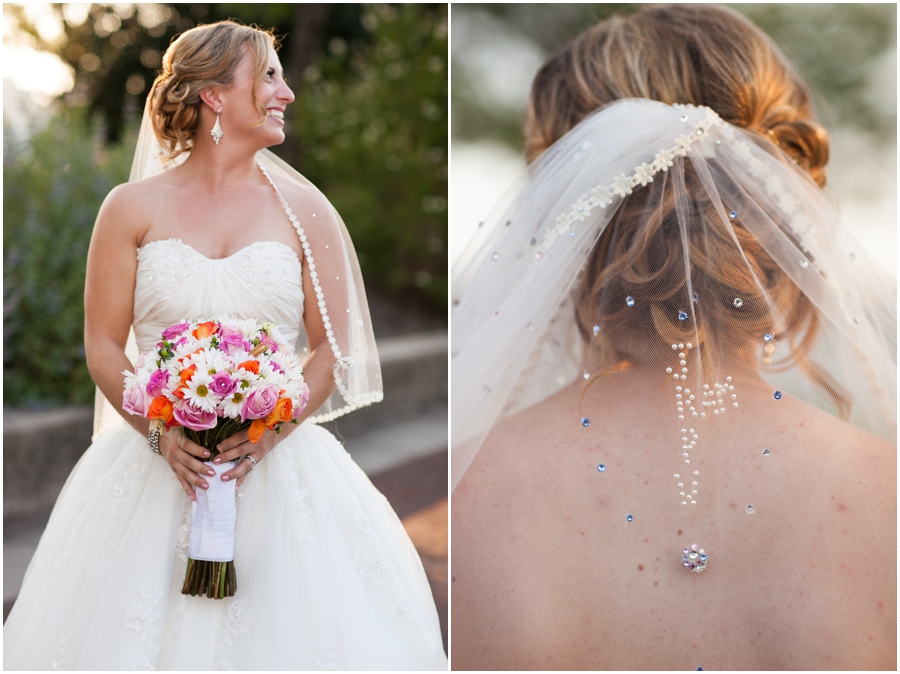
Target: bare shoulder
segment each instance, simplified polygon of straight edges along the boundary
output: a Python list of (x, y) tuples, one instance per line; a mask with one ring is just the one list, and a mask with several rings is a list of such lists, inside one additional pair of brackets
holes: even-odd
[(140, 242), (145, 232), (149, 229), (153, 216), (162, 200), (160, 195), (170, 181), (164, 176), (155, 176), (140, 181), (123, 183), (117, 186), (107, 195), (100, 209), (95, 226), (94, 236), (104, 239), (125, 240), (134, 241), (136, 245)]
[[(856, 661), (860, 669), (894, 668), (896, 659), (897, 461), (895, 445), (818, 410), (812, 410), (809, 414), (788, 471), (803, 478), (792, 480), (793, 498), (790, 509), (805, 517), (806, 526), (789, 526), (795, 534), (792, 546), (806, 566), (815, 568), (819, 596), (845, 610), (819, 617), (821, 624), (844, 635), (849, 645), (865, 644)], [(820, 554), (823, 544), (828, 546), (828, 555)]]
[(894, 444), (800, 401), (793, 401), (798, 410), (792, 425), (796, 430), (796, 445), (801, 451), (797, 457), (802, 461), (807, 461), (813, 455), (824, 476), (830, 476), (842, 483), (842, 492), (848, 489), (858, 493), (874, 504), (881, 506), (896, 505), (897, 450)]
[(570, 392), (564, 391), (502, 420), (492, 429), (457, 488), (460, 502), (477, 501), (482, 493), (497, 496), (507, 491), (515, 494), (523, 483), (527, 483), (537, 475), (544, 475), (544, 480), (553, 476), (545, 474), (543, 462), (553, 459), (554, 448), (566, 446), (569, 434), (560, 421), (565, 415), (557, 409), (569, 404)]

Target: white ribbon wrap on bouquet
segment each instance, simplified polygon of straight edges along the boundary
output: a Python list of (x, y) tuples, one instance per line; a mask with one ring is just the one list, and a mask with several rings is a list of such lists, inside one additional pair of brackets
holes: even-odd
[(222, 482), (221, 475), (235, 466), (234, 462), (216, 464), (204, 462), (217, 473), (208, 479), (209, 489), (195, 489), (196, 499), (192, 505), (192, 520), (189, 547), (190, 559), (214, 562), (226, 562), (234, 560), (234, 540), (236, 516), (235, 489), (235, 480)]

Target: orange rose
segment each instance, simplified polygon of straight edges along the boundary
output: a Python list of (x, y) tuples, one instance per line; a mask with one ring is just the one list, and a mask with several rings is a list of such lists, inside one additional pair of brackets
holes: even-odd
[(280, 398), (277, 402), (271, 413), (265, 419), (267, 427), (274, 430), (275, 426), (280, 422), (289, 422), (292, 418), (292, 402), (290, 398)]
[(180, 376), (181, 383), (180, 387), (186, 387), (188, 383), (193, 376), (197, 369), (197, 365), (191, 365), (191, 366), (181, 371)]
[(168, 399), (163, 396), (158, 396), (151, 401), (147, 415), (149, 419), (160, 419), (165, 421), (167, 427), (173, 426), (174, 416), (174, 411), (172, 403)]
[(255, 360), (248, 360), (239, 364), (238, 367), (255, 374), (259, 374), (259, 362)]
[(198, 326), (192, 333), (193, 337), (197, 339), (202, 339), (218, 333), (218, 324), (214, 321), (208, 321), (203, 323), (198, 324)]
[(174, 395), (180, 399), (184, 399), (184, 390), (192, 377), (197, 370), (197, 365), (191, 365), (191, 366), (181, 371), (180, 376), (180, 384), (173, 392)]
[(292, 401), (288, 398), (282, 398), (277, 401), (271, 413), (264, 419), (257, 419), (252, 422), (248, 432), (248, 438), (251, 443), (256, 444), (262, 437), (267, 429), (274, 430), (276, 425), (280, 422), (286, 422), (292, 420)]
[(265, 422), (263, 419), (256, 419), (251, 424), (248, 431), (248, 438), (251, 443), (256, 444), (262, 437), (267, 430)]
[(185, 355), (177, 361), (179, 365), (182, 365), (189, 360), (192, 355), (205, 351), (205, 348), (199, 348), (195, 350), (195, 351)]

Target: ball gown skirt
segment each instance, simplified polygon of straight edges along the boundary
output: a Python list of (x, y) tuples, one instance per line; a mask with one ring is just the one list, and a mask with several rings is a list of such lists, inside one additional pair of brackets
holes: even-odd
[(420, 559), (392, 508), (329, 431), (305, 422), (268, 454), (238, 490), (235, 554), (238, 588), (234, 597), (221, 600), (181, 595), (188, 553), (191, 504), (166, 461), (149, 450), (146, 439), (124, 424), (103, 432), (80, 460), (63, 488), (4, 630), (4, 665), (6, 669), (257, 669), (447, 669), (436, 611)]

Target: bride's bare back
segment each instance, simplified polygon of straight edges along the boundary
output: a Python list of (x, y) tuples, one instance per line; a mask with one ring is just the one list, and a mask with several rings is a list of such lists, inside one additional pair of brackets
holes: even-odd
[[(891, 445), (787, 396), (761, 413), (750, 406), (729, 411), (720, 438), (712, 444), (713, 422), (696, 426), (702, 440), (691, 457), (701, 472), (697, 506), (682, 507), (673, 475), (681, 461), (671, 393), (656, 372), (633, 370), (594, 382), (585, 395), (582, 409), (593, 419), (589, 429), (579, 423), (580, 382), (495, 428), (453, 495), (452, 666), (457, 669), (894, 669), (896, 664), (896, 452)], [(709, 566), (702, 574), (690, 573), (681, 564), (681, 549), (696, 541), (709, 553)], [(743, 399), (772, 394), (760, 384), (745, 382), (740, 390)]]

